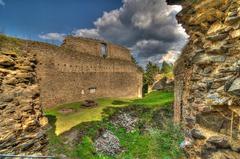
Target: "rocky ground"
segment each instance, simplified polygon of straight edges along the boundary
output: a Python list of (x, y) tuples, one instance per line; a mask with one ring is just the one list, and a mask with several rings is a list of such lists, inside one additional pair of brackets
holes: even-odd
[(121, 148), (119, 139), (110, 131), (106, 131), (104, 132), (103, 132), (101, 136), (100, 136), (95, 140), (94, 145), (96, 149), (97, 152), (104, 153), (110, 155), (115, 155), (121, 152)]
[(135, 116), (128, 113), (122, 112), (123, 113), (118, 113), (120, 114), (115, 117), (113, 118), (115, 119), (111, 119), (111, 123), (113, 123), (113, 125), (117, 127), (121, 127), (125, 128), (127, 132), (129, 132), (135, 129), (136, 125), (138, 121), (138, 118)]

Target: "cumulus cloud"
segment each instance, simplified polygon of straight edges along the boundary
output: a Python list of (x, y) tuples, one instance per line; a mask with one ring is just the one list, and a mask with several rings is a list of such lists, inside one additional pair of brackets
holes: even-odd
[(141, 41), (137, 41), (137, 42), (131, 49), (136, 55), (138, 57), (142, 58), (146, 58), (154, 56), (158, 54), (162, 54), (163, 53), (166, 51), (165, 48), (168, 47), (169, 43), (164, 41), (154, 40), (139, 40)]
[(161, 62), (163, 58), (167, 61), (172, 62), (177, 58), (173, 57), (168, 57), (177, 55), (176, 52), (180, 52), (183, 47), (186, 43), (188, 37), (181, 25), (177, 23), (175, 16), (182, 8), (180, 5), (167, 5), (166, 0), (123, 0), (123, 6), (120, 8), (109, 12), (105, 12), (102, 17), (99, 18), (94, 22), (95, 28), (89, 29), (79, 29), (74, 31), (75, 36), (81, 36), (93, 38), (98, 38), (103, 39), (119, 44), (123, 45), (131, 49), (134, 56), (137, 60), (143, 66), (150, 61), (155, 62)]
[(83, 37), (92, 38), (101, 39), (101, 38), (97, 30), (95, 29), (81, 29), (73, 31), (73, 33), (75, 36), (79, 36)]
[(40, 33), (39, 38), (46, 40), (51, 40), (62, 41), (64, 38), (65, 34), (57, 33), (49, 33), (45, 34), (41, 34)]
[[(123, 5), (121, 8), (108, 12), (104, 12), (103, 16), (99, 18), (94, 22), (95, 28), (87, 29), (79, 29), (72, 31), (73, 35), (91, 38), (102, 39), (128, 47), (132, 51), (133, 55), (142, 66), (145, 66), (149, 61), (157, 63), (160, 63), (164, 60), (173, 63), (177, 58), (181, 50), (186, 43), (188, 37), (181, 25), (177, 23), (175, 16), (182, 8), (181, 6), (177, 5), (167, 5), (166, 0), (123, 0)], [(39, 35), (39, 38), (47, 40), (51, 40), (62, 41), (65, 35), (60, 33), (48, 33)]]
[(5, 6), (5, 2), (2, 0), (0, 0), (0, 5)]

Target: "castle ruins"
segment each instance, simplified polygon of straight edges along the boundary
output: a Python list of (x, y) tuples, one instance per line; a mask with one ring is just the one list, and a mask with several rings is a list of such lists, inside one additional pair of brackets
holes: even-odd
[(47, 139), (46, 134), (46, 129), (48, 122), (42, 111), (42, 107), (50, 107), (66, 103), (70, 103), (88, 99), (104, 98), (108, 97), (121, 98), (136, 98), (142, 96), (142, 73), (133, 62), (129, 50), (123, 47), (102, 41), (90, 39), (73, 37), (67, 37), (62, 46), (56, 46), (45, 43), (16, 39), (0, 35), (0, 116), (3, 120), (0, 124), (0, 153), (7, 153), (22, 154), (20, 153), (32, 154), (36, 152), (46, 152)]

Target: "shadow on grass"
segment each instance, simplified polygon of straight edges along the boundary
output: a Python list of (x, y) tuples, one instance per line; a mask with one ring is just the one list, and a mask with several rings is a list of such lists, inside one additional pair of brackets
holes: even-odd
[(118, 100), (115, 100), (111, 103), (114, 105), (125, 105), (130, 103), (130, 102)]
[(56, 129), (56, 124), (55, 124), (57, 120), (56, 117), (57, 116), (51, 115), (46, 115), (47, 119), (48, 117), (48, 122), (51, 126), (53, 128), (51, 128), (54, 132)]
[[(63, 143), (63, 141), (61, 137), (56, 135), (55, 130), (56, 132), (56, 120), (57, 122), (56, 116), (50, 115), (46, 115), (47, 119), (48, 117), (49, 128), (47, 133), (48, 137), (48, 141), (49, 141), (48, 147), (49, 153), (53, 155), (60, 154), (66, 154), (67, 152), (67, 150)], [(57, 156), (56, 158), (58, 158)]]

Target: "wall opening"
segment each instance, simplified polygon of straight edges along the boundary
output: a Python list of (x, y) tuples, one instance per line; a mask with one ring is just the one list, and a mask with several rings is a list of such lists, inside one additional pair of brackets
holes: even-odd
[(92, 94), (96, 93), (96, 87), (90, 87), (89, 89), (89, 93)]
[(100, 51), (101, 57), (106, 58), (107, 56), (107, 52), (108, 52), (107, 48), (107, 44), (105, 43), (101, 43), (101, 53)]

